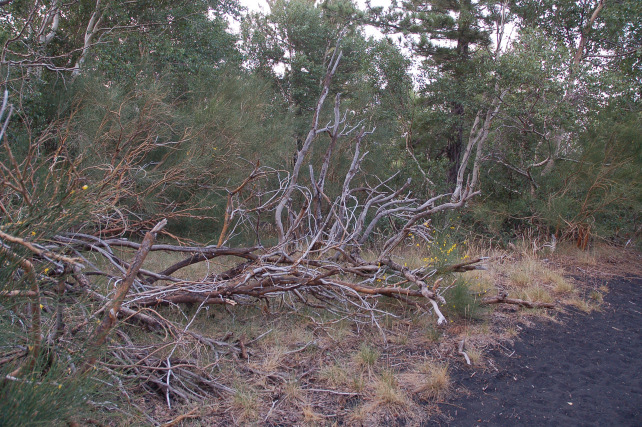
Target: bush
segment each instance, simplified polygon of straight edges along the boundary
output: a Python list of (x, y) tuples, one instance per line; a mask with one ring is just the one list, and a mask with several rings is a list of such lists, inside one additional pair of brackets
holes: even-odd
[(458, 278), (451, 287), (446, 290), (443, 295), (447, 302), (446, 308), (449, 315), (462, 319), (470, 321), (481, 319), (481, 316), (484, 310), (477, 302), (478, 299), (476, 295), (471, 292), (470, 286), (468, 281), (462, 278)]

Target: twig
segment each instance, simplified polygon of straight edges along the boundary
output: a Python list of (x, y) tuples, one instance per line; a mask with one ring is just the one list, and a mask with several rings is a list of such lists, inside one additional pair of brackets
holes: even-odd
[(82, 265), (80, 259), (75, 258), (71, 258), (38, 248), (31, 243), (21, 238), (10, 235), (1, 231), (0, 232), (0, 238), (8, 242), (18, 244), (26, 248), (35, 254), (47, 258), (53, 259), (73, 265)]
[(306, 391), (320, 392), (339, 395), (353, 396), (357, 396), (361, 394), (360, 393), (350, 392), (342, 392), (333, 390), (321, 389), (310, 388), (306, 388), (301, 390)]
[(509, 304), (513, 304), (524, 307), (531, 308), (554, 308), (557, 306), (553, 303), (533, 302), (520, 299), (508, 298), (508, 293), (500, 293), (498, 296), (489, 298), (482, 299), (479, 303), (485, 305), (503, 303)]
[(459, 342), (458, 349), (458, 353), (464, 356), (465, 359), (467, 364), (471, 366), (471, 362), (469, 357), (465, 351), (464, 352), (465, 339), (463, 339)]
[(104, 316), (102, 321), (93, 334), (93, 344), (89, 347), (94, 350), (92, 354), (87, 358), (84, 367), (85, 372), (94, 365), (96, 360), (95, 350), (102, 347), (110, 330), (114, 327), (117, 321), (117, 317), (125, 297), (134, 281), (139, 269), (142, 265), (157, 234), (168, 222), (163, 219), (149, 232), (145, 236), (140, 248), (137, 252), (132, 263), (124, 278), (119, 285), (116, 294), (109, 305)]
[(171, 421), (167, 423), (161, 425), (161, 427), (171, 427), (176, 425), (182, 421), (189, 418), (197, 418), (201, 415), (195, 415), (195, 414), (199, 408), (195, 407), (187, 413), (181, 415), (175, 418)]

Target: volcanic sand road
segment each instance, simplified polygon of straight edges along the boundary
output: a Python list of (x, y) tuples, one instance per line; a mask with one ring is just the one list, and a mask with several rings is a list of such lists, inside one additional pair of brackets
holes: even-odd
[(472, 371), (463, 370), (453, 374), (457, 385), (467, 388), (471, 396), (462, 396), (441, 407), (444, 417), (426, 425), (472, 426), (482, 425), (511, 426), (642, 426), (642, 277), (616, 278), (608, 281), (609, 292), (605, 297), (601, 311), (588, 314), (577, 312), (560, 315), (561, 324), (540, 323), (535, 327), (523, 329), (510, 352), (498, 351), (491, 355), (498, 372), (478, 373), (471, 377)]

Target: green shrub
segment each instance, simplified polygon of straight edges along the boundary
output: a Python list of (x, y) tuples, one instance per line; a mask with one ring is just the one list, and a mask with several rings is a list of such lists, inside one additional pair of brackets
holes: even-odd
[(477, 300), (477, 296), (472, 293), (469, 284), (469, 282), (462, 278), (458, 278), (451, 287), (446, 290), (443, 295), (447, 303), (445, 307), (449, 316), (471, 321), (480, 319), (484, 311), (482, 307), (480, 307)]
[(66, 425), (69, 420), (79, 418), (86, 409), (87, 401), (94, 391), (93, 381), (87, 377), (79, 375), (70, 375), (68, 364), (55, 361), (40, 360), (32, 374), (24, 375), (19, 378), (10, 377), (8, 366), (1, 371), (2, 379), (0, 383), (0, 426), (43, 426)]

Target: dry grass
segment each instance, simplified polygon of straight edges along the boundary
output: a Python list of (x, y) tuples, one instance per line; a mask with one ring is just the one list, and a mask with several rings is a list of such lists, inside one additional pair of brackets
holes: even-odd
[(600, 258), (604, 253), (604, 248), (601, 246), (592, 246), (586, 250), (582, 250), (572, 243), (563, 243), (559, 245), (558, 244), (557, 255), (562, 256), (570, 257), (578, 264), (586, 266), (593, 266), (597, 265)]
[(298, 403), (306, 402), (306, 394), (299, 383), (296, 379), (291, 379), (284, 383), (283, 389), (286, 399), (289, 399), (291, 402)]
[(404, 385), (415, 395), (423, 400), (431, 400), (442, 399), (449, 394), (451, 387), (451, 381), (449, 371), (449, 367), (447, 363), (436, 362), (432, 360), (427, 360), (415, 367), (413, 371), (402, 376)]
[(576, 291), (576, 286), (572, 283), (561, 276), (564, 280), (558, 281), (554, 281), (554, 285), (553, 290), (554, 294), (558, 296), (567, 296), (572, 294)]
[(350, 375), (348, 371), (344, 366), (344, 365), (337, 362), (327, 365), (321, 367), (319, 374), (319, 378), (327, 383), (330, 387), (337, 388), (347, 387), (346, 386), (353, 382)]
[(482, 364), (483, 358), (483, 351), (474, 347), (469, 347), (471, 348), (466, 349), (466, 353), (469, 357), (472, 366), (479, 366)]
[(516, 296), (521, 299), (528, 301), (546, 303), (553, 303), (554, 300), (548, 288), (541, 285), (532, 285), (534, 286), (529, 286), (516, 293)]
[(311, 405), (307, 404), (302, 407), (302, 411), (303, 419), (305, 425), (310, 426), (324, 425), (323, 422), (326, 418), (321, 414), (317, 413)]
[[(199, 313), (189, 329), (210, 337), (236, 345), (242, 339), (248, 350), (248, 359), (242, 359), (235, 352), (215, 354), (206, 346), (191, 343), (180, 346), (177, 351), (183, 358), (195, 360), (216, 377), (217, 382), (235, 391), (221, 394), (215, 414), (203, 416), (201, 425), (250, 425), (263, 423), (290, 425), (390, 425), (402, 420), (408, 425), (419, 425), (427, 420), (426, 403), (447, 398), (454, 390), (449, 370), (465, 363), (455, 350), (462, 338), (466, 340), (466, 351), (475, 369), (480, 369), (488, 356), (485, 351), (499, 341), (512, 339), (520, 333), (516, 322), (535, 316), (548, 316), (548, 310), (509, 309), (501, 305), (494, 306), (478, 320), (450, 318), (447, 326), (437, 327), (434, 315), (383, 301), (377, 307), (392, 311), (397, 317), (378, 318), (386, 339), (375, 325), (355, 322), (298, 305), (290, 306), (273, 302), (267, 311), (261, 306), (212, 307)], [(526, 243), (522, 251), (511, 253), (484, 249), (476, 252), (469, 250), (469, 258), (481, 255), (490, 256), (486, 270), (464, 273), (471, 293), (481, 297), (495, 295), (499, 289), (514, 297), (535, 301), (571, 304), (583, 311), (593, 311), (601, 302), (607, 288), (585, 290), (565, 277), (554, 256), (533, 254)], [(172, 319), (185, 321), (194, 315), (196, 307), (160, 307), (161, 314)], [(423, 248), (406, 248), (410, 255), (404, 262), (412, 268), (425, 265)], [(227, 267), (221, 264), (200, 265), (185, 273), (193, 279)], [(158, 269), (181, 258), (154, 252), (148, 261)], [(147, 332), (131, 335), (145, 343)], [(175, 338), (167, 336), (168, 344)]]
[(595, 308), (596, 307), (591, 304), (586, 300), (578, 297), (571, 300), (570, 304), (578, 309), (583, 312), (588, 313), (592, 312)]
[(271, 373), (277, 371), (281, 368), (286, 349), (285, 349), (279, 345), (272, 346), (268, 346), (262, 345), (264, 349), (262, 358), (258, 360), (254, 360), (250, 362), (250, 366), (254, 367), (254, 368), (266, 373)]
[(494, 253), (486, 251), (487, 256), (497, 261), (489, 263), (488, 270), (480, 272), (474, 271), (466, 274), (466, 279), (472, 282), (472, 289), (484, 296), (492, 295), (498, 288), (508, 293), (510, 297), (522, 299), (533, 302), (570, 304), (571, 300), (577, 297), (577, 286), (565, 276), (562, 270), (554, 265), (548, 258), (541, 258), (536, 255), (520, 253), (510, 254), (500, 251)]
[(407, 395), (399, 385), (393, 372), (387, 370), (382, 372), (380, 377), (375, 381), (374, 385), (373, 404), (378, 406), (383, 405), (392, 406), (399, 410), (405, 409), (410, 405), (410, 401)]
[(243, 423), (249, 423), (256, 421), (259, 413), (260, 403), (258, 396), (255, 390), (243, 385), (239, 385), (232, 397), (231, 402), (231, 407), (237, 415), (236, 421)]
[(369, 369), (373, 368), (380, 356), (380, 352), (369, 344), (363, 343), (353, 357), (353, 360), (358, 367)]

